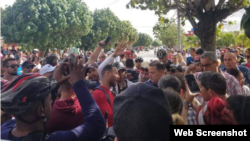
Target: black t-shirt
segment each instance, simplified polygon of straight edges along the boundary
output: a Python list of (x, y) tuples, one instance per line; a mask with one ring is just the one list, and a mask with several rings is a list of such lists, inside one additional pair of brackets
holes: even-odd
[(169, 59), (166, 65), (165, 63), (165, 66), (168, 72), (170, 71), (170, 66), (172, 63)]

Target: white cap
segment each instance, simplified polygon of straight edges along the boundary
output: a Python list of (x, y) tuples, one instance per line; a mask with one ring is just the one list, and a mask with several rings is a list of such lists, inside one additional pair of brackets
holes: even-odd
[(55, 70), (56, 66), (53, 66), (49, 64), (47, 64), (43, 66), (40, 70), (40, 74), (43, 75), (47, 73), (47, 72), (51, 72)]

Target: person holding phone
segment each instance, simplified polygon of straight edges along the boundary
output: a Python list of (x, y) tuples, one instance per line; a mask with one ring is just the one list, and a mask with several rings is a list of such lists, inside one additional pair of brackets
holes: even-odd
[[(214, 72), (205, 72), (201, 74), (200, 74), (197, 81), (200, 91), (200, 93), (192, 93), (190, 87), (190, 86), (187, 81), (186, 83), (186, 87), (187, 89), (185, 98), (184, 103), (184, 111), (183, 118), (187, 119), (187, 111), (189, 107), (192, 107), (197, 113), (196, 118), (197, 122), (199, 125), (210, 124), (218, 124), (217, 120), (221, 122), (221, 124), (225, 123), (230, 124), (234, 124), (233, 120), (229, 120), (224, 121), (227, 116), (230, 119), (232, 119), (232, 117), (226, 113), (224, 112), (224, 108), (222, 108), (222, 109), (218, 107), (217, 103), (212, 102), (214, 101), (218, 101), (219, 98), (219, 103), (225, 106), (225, 101), (227, 97), (226, 92), (226, 88), (227, 86), (226, 81), (222, 74)], [(191, 104), (195, 96), (198, 96), (196, 95), (201, 95), (204, 101), (200, 106), (196, 106)], [(215, 108), (217, 109), (213, 109), (220, 112), (224, 114), (212, 113), (214, 112), (209, 110), (212, 109), (207, 107), (209, 106)], [(214, 121), (214, 122), (209, 120), (213, 117)], [(211, 102), (210, 104), (210, 100), (214, 100)], [(225, 114), (227, 115), (222, 115)]]

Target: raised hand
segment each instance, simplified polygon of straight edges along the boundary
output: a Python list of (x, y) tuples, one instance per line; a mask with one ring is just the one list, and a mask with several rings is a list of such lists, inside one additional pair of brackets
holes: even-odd
[(118, 42), (117, 47), (113, 55), (113, 57), (116, 57), (122, 54), (123, 54), (124, 51), (127, 47), (127, 43), (123, 42), (120, 43), (119, 44)]
[(85, 64), (85, 66), (81, 65), (83, 64), (83, 59), (80, 59), (80, 56), (76, 56), (75, 60), (74, 65), (71, 64), (71, 60), (69, 60), (69, 64), (70, 76), (69, 81), (72, 86), (77, 82), (81, 80), (84, 80), (86, 69), (87, 71), (87, 66), (89, 65)]
[(193, 101), (194, 97), (198, 96), (199, 95), (201, 94), (199, 93), (192, 93), (189, 88), (186, 82), (185, 83), (186, 87), (186, 91), (185, 100), (191, 103)]
[(55, 70), (53, 74), (53, 79), (55, 79), (56, 80), (58, 84), (60, 84), (68, 80), (69, 78), (69, 76), (64, 76), (63, 74), (66, 70), (67, 66), (68, 68), (68, 63), (64, 62), (66, 63), (61, 63)]

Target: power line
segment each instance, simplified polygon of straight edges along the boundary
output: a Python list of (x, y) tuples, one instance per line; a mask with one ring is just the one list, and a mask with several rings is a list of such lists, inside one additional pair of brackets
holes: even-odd
[(108, 7), (114, 4), (115, 3), (119, 2), (121, 0), (116, 0), (114, 1), (107, 6), (105, 7)]

